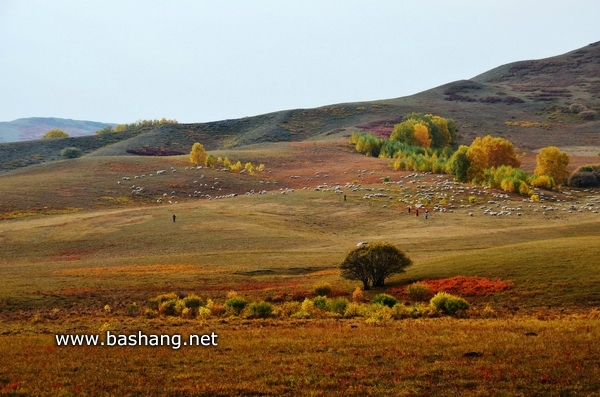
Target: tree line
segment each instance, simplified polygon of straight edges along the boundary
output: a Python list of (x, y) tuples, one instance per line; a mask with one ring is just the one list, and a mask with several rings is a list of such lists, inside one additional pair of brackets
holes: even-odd
[(389, 138), (381, 138), (371, 133), (352, 134), (350, 141), (358, 152), (369, 156), (394, 159), (390, 164), (392, 169), (450, 174), (458, 181), (484, 185), (531, 196), (533, 188), (552, 189), (564, 184), (569, 174), (566, 169), (569, 163), (569, 155), (552, 146), (541, 149), (536, 158), (536, 167), (532, 176), (519, 169), (521, 163), (511, 142), (503, 138), (490, 136), (478, 137), (469, 145), (461, 145), (455, 150), (451, 148), (457, 137), (457, 127), (453, 120), (430, 114), (423, 115), (416, 113), (411, 113), (395, 126)]

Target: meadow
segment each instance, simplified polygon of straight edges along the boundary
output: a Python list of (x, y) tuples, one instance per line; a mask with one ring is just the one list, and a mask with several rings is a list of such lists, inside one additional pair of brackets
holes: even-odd
[[(470, 185), (455, 184), (448, 176), (391, 171), (386, 161), (354, 154), (345, 142), (326, 140), (258, 145), (214, 154), (266, 165), (265, 172), (248, 175), (191, 167), (185, 156), (162, 158), (86, 156), (78, 159), (44, 164), (0, 175), (0, 281), (0, 393), (4, 395), (174, 395), (186, 396), (273, 395), (600, 395), (600, 321), (600, 276), (597, 270), (600, 242), (599, 192), (566, 190), (543, 193), (541, 202), (531, 202), (518, 196)], [(224, 310), (202, 318), (148, 314), (148, 300), (160, 294), (197, 295), (222, 307), (233, 291), (248, 301), (269, 301), (278, 309), (300, 297), (313, 299), (315, 284), (329, 282), (336, 296), (350, 300), (359, 282), (340, 279), (338, 267), (346, 253), (362, 241), (388, 241), (402, 248), (415, 263), (405, 272), (386, 280), (386, 287), (364, 292), (364, 301), (386, 291), (405, 302), (404, 287), (416, 281), (433, 282), (463, 276), (505, 281), (512, 286), (504, 291), (474, 294), (462, 289), (472, 308), (456, 317), (439, 314), (403, 319), (386, 318), (370, 322), (359, 316), (316, 315), (302, 318), (282, 315), (281, 310), (266, 319), (250, 319), (245, 311), (236, 316)], [(106, 330), (126, 334), (138, 332), (185, 335), (215, 331), (219, 336), (219, 346), (157, 347), (57, 346), (55, 334), (103, 334)], [(429, 219), (407, 213), (406, 206), (417, 202), (431, 208)], [(491, 216), (485, 210), (500, 211), (504, 206), (511, 215)], [(138, 195), (132, 185), (145, 188)]]

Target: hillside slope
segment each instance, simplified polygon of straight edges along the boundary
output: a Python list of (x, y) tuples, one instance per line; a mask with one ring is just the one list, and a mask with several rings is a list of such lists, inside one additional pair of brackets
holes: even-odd
[[(266, 142), (342, 139), (357, 131), (371, 131), (382, 135), (390, 133), (394, 125), (410, 112), (433, 113), (454, 119), (459, 129), (458, 144), (469, 143), (477, 136), (489, 134), (510, 139), (519, 149), (532, 150), (546, 146), (597, 146), (600, 141), (600, 41), (580, 49), (553, 58), (516, 62), (498, 67), (468, 80), (453, 82), (411, 96), (377, 101), (341, 104), (311, 109), (288, 110), (252, 117), (206, 123), (166, 125), (147, 130), (133, 136), (115, 136), (90, 146), (89, 139), (79, 138), (64, 143), (73, 146), (87, 145), (84, 152), (96, 155), (128, 155), (127, 151), (144, 147), (158, 147), (188, 152), (193, 142), (202, 142), (208, 150), (239, 147)], [(33, 141), (28, 143), (26, 155), (23, 151), (24, 146), (13, 145), (9, 147), (0, 144), (0, 168), (5, 170), (58, 158), (63, 145)]]

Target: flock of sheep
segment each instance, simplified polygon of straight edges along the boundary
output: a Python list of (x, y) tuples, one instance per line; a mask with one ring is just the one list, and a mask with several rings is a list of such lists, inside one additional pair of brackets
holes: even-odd
[[(488, 187), (462, 184), (449, 179), (447, 175), (436, 175), (429, 173), (412, 173), (400, 176), (396, 181), (390, 181), (388, 177), (383, 179), (379, 187), (361, 185), (367, 175), (372, 176), (377, 171), (358, 170), (357, 179), (351, 182), (339, 183), (328, 183), (324, 181), (330, 175), (326, 172), (316, 172), (314, 176), (304, 177), (295, 174), (288, 177), (296, 183), (302, 181), (306, 183), (302, 190), (311, 190), (321, 192), (331, 192), (347, 196), (380, 202), (384, 208), (394, 204), (417, 209), (422, 208), (440, 212), (453, 212), (463, 210), (469, 216), (481, 215), (502, 217), (509, 216), (521, 216), (525, 213), (539, 213), (546, 215), (559, 212), (570, 213), (590, 213), (597, 214), (600, 203), (600, 195), (593, 190), (552, 192), (536, 191), (540, 198), (539, 202), (520, 196), (502, 193)], [(237, 197), (239, 193), (222, 193), (223, 187), (219, 177), (208, 177), (210, 170), (205, 168), (206, 172), (194, 177), (192, 182), (193, 190), (185, 191), (166, 190), (158, 197), (139, 184), (129, 185), (131, 194), (137, 196), (154, 197), (157, 204), (176, 204), (181, 198), (220, 199)], [(283, 195), (294, 193), (294, 188), (282, 187), (277, 190), (251, 189), (243, 193), (245, 195), (279, 193)], [(165, 168), (152, 173), (132, 176), (134, 180), (170, 174)], [(257, 184), (276, 186), (279, 182), (258, 180)], [(203, 170), (202, 166), (184, 168), (185, 172)], [(124, 176), (117, 183), (124, 186), (124, 181), (131, 181), (132, 177)], [(170, 173), (178, 172), (175, 167), (170, 167)], [(309, 187), (316, 180), (320, 180), (317, 186)]]

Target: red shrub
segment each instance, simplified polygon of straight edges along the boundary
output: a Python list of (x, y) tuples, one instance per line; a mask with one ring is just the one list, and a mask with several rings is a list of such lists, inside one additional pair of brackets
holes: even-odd
[[(485, 277), (473, 276), (456, 276), (451, 278), (433, 279), (420, 280), (428, 286), (433, 294), (440, 292), (446, 292), (460, 296), (488, 296), (492, 294), (505, 291), (514, 287), (513, 281), (506, 281), (498, 279), (492, 280)], [(401, 297), (406, 296), (406, 286), (391, 288), (387, 290), (387, 293)]]

